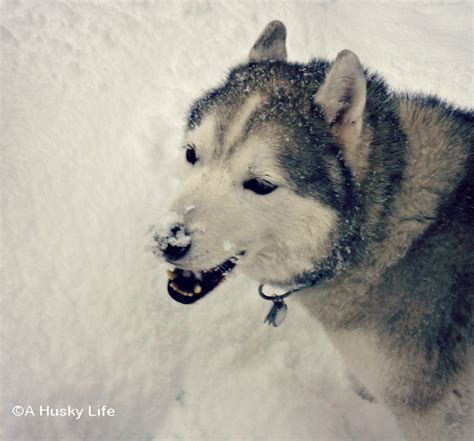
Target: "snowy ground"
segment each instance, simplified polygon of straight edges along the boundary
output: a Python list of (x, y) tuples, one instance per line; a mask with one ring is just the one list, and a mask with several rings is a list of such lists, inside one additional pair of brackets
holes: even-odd
[[(201, 91), (220, 80), (225, 69), (244, 58), (258, 33), (269, 20), (277, 18), (287, 23), (289, 59), (303, 61), (315, 56), (333, 57), (346, 46), (356, 52), (364, 64), (377, 69), (395, 87), (436, 93), (458, 104), (472, 106), (472, 5), (468, 3), (437, 4), (417, 3), (381, 4), (333, 2), (178, 2), (1, 2), (1, 52), (2, 234), (1, 327), (1, 440), (156, 440), (173, 439), (230, 440), (395, 440), (402, 439), (387, 409), (362, 400), (349, 389), (341, 361), (320, 327), (293, 301), (287, 321), (277, 330), (261, 325), (268, 306), (257, 298), (255, 283), (236, 274), (222, 289), (189, 308), (175, 303), (166, 295), (164, 266), (145, 250), (148, 227), (156, 222), (179, 183), (181, 127), (186, 108)], [(55, 408), (109, 405), (116, 410), (116, 417), (40, 417), (39, 405)], [(10, 412), (14, 405), (31, 405), (36, 414), (16, 418)]]

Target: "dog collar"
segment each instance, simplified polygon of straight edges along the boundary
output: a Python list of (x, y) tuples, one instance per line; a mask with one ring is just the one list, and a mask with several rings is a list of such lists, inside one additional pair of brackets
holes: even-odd
[(293, 288), (280, 295), (274, 295), (270, 296), (265, 294), (263, 291), (264, 284), (260, 284), (258, 288), (258, 292), (261, 298), (265, 300), (274, 302), (264, 321), (264, 323), (278, 327), (284, 320), (286, 318), (288, 307), (284, 301), (284, 299), (297, 292), (308, 287), (312, 286), (316, 283), (314, 281), (313, 283)]
[[(259, 285), (258, 290), (259, 295), (262, 299), (274, 302), (269, 312), (266, 316), (264, 322), (275, 327), (277, 327), (283, 322), (287, 315), (288, 307), (284, 301), (284, 299), (295, 293), (307, 288), (311, 287), (322, 281), (332, 277), (336, 271), (342, 269), (341, 266), (334, 265), (325, 268), (321, 268), (309, 273), (304, 274), (296, 279), (297, 286), (280, 295), (266, 295), (263, 291), (264, 284)], [(338, 251), (333, 258), (337, 262), (342, 262), (342, 256)]]
[(295, 287), (280, 295), (266, 295), (263, 291), (264, 284), (259, 285), (258, 292), (262, 299), (274, 302), (264, 321), (264, 323), (277, 327), (283, 322), (286, 317), (288, 309), (284, 299), (295, 293), (329, 279), (343, 270), (348, 261), (356, 261), (357, 257), (357, 253), (353, 249), (353, 244), (358, 237), (360, 237), (352, 227), (343, 237), (339, 245), (334, 250), (327, 260), (325, 265), (312, 271), (302, 274), (295, 279)]

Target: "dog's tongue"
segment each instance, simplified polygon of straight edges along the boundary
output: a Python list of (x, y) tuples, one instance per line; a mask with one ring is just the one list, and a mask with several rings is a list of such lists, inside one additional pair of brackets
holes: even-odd
[(192, 272), (179, 269), (175, 269), (172, 271), (168, 271), (168, 294), (176, 301), (185, 304), (193, 303), (202, 298), (216, 287), (223, 278), (223, 274), (212, 272), (203, 273), (201, 278), (199, 278)]

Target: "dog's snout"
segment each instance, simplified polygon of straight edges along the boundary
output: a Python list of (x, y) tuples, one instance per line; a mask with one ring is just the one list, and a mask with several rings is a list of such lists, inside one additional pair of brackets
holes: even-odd
[(170, 231), (168, 235), (162, 242), (162, 246), (161, 246), (164, 256), (169, 260), (177, 260), (185, 256), (185, 255), (189, 250), (191, 246), (191, 237), (187, 233), (182, 225), (175, 225)]

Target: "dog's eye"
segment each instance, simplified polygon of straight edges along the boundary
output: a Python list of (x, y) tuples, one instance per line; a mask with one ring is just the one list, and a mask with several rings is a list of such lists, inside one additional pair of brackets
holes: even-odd
[(189, 145), (187, 146), (186, 147), (186, 160), (190, 163), (194, 165), (197, 161), (198, 160), (194, 146), (190, 145)]
[(245, 190), (246, 189), (250, 190), (260, 195), (265, 195), (270, 193), (274, 191), (277, 187), (277, 185), (271, 183), (265, 180), (261, 180), (257, 179), (253, 178), (255, 179), (250, 179), (244, 182), (243, 186)]

